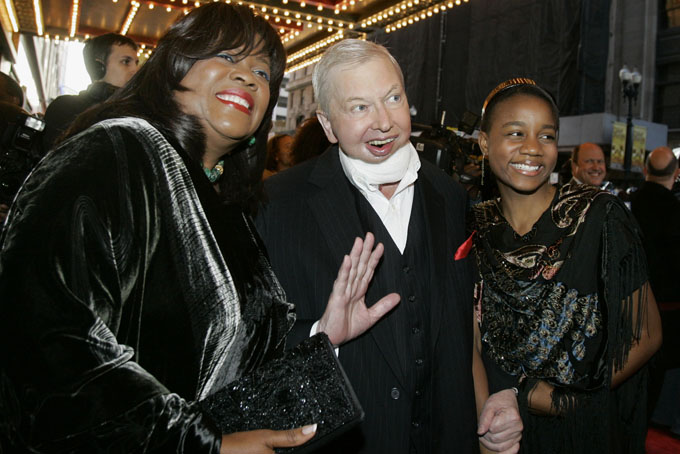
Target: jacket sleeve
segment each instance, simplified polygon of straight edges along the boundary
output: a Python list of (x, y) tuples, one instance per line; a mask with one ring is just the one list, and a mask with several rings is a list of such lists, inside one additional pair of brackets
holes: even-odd
[(173, 393), (135, 362), (133, 348), (117, 342), (122, 318), (134, 319), (142, 312), (145, 273), (153, 257), (159, 233), (156, 198), (158, 194), (143, 156), (106, 131), (97, 127), (61, 145), (38, 166), (23, 186), (12, 208), (1, 241), (0, 257), (0, 375), (0, 445), (35, 452), (163, 452), (218, 453), (222, 437), (208, 418), (192, 403)]

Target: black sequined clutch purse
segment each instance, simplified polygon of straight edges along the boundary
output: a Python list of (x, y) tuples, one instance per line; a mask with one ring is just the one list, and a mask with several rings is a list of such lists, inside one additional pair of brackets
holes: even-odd
[(277, 448), (276, 453), (307, 453), (320, 447), (363, 420), (364, 413), (327, 336), (322, 332), (307, 339), (286, 353), (284, 357), (269, 362), (202, 401), (201, 405), (211, 416), (223, 433), (229, 433), (259, 429), (289, 429), (317, 423), (316, 435), (306, 444), (295, 448)]

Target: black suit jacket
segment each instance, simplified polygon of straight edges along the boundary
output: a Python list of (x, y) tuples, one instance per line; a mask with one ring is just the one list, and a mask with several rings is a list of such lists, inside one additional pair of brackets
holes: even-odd
[(82, 91), (77, 95), (62, 95), (53, 100), (47, 108), (44, 115), (45, 129), (43, 133), (43, 147), (45, 153), (51, 150), (55, 143), (64, 133), (80, 114), (92, 107), (103, 102), (107, 99), (116, 91), (117, 87), (102, 81), (98, 81), (91, 84), (87, 89)]
[[(465, 239), (464, 218), (467, 199), (464, 190), (442, 171), (423, 160), (417, 184), (424, 201), (425, 222), (431, 259), (429, 280), (431, 296), (430, 305), (430, 354), (432, 359), (428, 392), (424, 395), (409, 387), (395, 339), (412, 334), (396, 327), (394, 314), (404, 308), (400, 305), (367, 333), (341, 347), (339, 357), (366, 412), (366, 417), (360, 429), (352, 432), (336, 445), (337, 452), (396, 453), (411, 453), (414, 437), (428, 443), (416, 443), (420, 452), (468, 453), (477, 451), (476, 417), (471, 369), (472, 339), (472, 294), (469, 258), (454, 261), (454, 253)], [(318, 158), (304, 163), (269, 178), (265, 184), (268, 201), (258, 215), (257, 225), (267, 247), (273, 268), (291, 302), (295, 304), (298, 320), (289, 339), (293, 343), (308, 337), (311, 326), (323, 313), (343, 256), (349, 252), (355, 238), (365, 236), (357, 211), (354, 194), (339, 162), (338, 149), (335, 145)], [(385, 286), (386, 276), (379, 265), (368, 292), (367, 305), (395, 290)], [(414, 416), (414, 401), (420, 405), (425, 404), (427, 417)]]
[(680, 302), (680, 202), (674, 196), (670, 190), (659, 184), (646, 181), (639, 190), (633, 193), (631, 200), (631, 211), (638, 222), (644, 235), (643, 239), (649, 266), (650, 282), (657, 301), (664, 302)]

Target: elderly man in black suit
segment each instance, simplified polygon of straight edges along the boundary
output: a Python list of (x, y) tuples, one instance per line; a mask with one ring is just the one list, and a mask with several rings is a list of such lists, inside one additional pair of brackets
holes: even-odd
[(473, 308), (472, 283), (465, 231), (466, 192), (443, 172), (419, 158), (409, 140), (411, 123), (401, 70), (386, 48), (366, 41), (344, 40), (329, 49), (314, 70), (313, 85), (319, 104), (318, 117), (332, 145), (323, 155), (272, 177), (265, 182), (268, 199), (256, 222), (269, 252), (273, 268), (289, 298), (296, 306), (298, 320), (292, 338), (302, 338), (339, 322), (324, 315), (325, 297), (333, 286), (334, 275), (353, 239), (371, 231), (386, 250), (366, 296), (368, 303), (391, 291), (401, 294), (401, 303), (364, 335), (339, 347), (339, 357), (365, 410), (366, 420), (325, 452), (387, 454), (478, 452), (480, 439), (483, 446), (499, 452), (517, 452), (521, 426), (513, 390), (504, 390), (488, 398), (484, 369), (473, 355)]

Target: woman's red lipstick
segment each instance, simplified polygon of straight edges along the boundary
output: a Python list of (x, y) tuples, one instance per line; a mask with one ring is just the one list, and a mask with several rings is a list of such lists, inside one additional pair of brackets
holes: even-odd
[(254, 101), (251, 95), (245, 91), (240, 89), (227, 89), (229, 90), (224, 90), (216, 94), (217, 99), (221, 102), (232, 106), (238, 110), (250, 115), (254, 102)]

